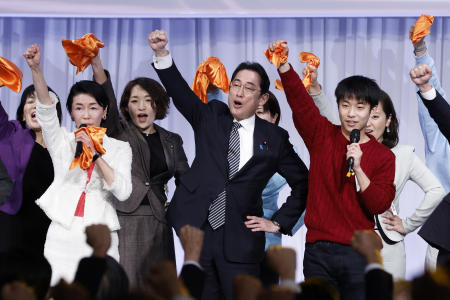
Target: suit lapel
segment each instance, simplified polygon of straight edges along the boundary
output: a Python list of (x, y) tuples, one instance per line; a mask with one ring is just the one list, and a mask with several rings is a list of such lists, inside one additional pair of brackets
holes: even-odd
[[(219, 136), (217, 138), (218, 142), (217, 155), (213, 155), (217, 162), (220, 170), (223, 174), (226, 179), (228, 175), (228, 157), (227, 159), (228, 154), (229, 142), (233, 121), (233, 117), (229, 114), (219, 120), (218, 128), (218, 132)], [(212, 148), (211, 151), (215, 151)]]
[[(163, 149), (167, 166), (167, 171), (157, 175), (156, 177), (158, 177), (162, 176), (169, 172), (174, 173), (175, 166), (174, 151), (174, 141), (170, 138), (169, 134), (166, 130), (155, 124), (154, 125), (156, 130), (158, 131), (160, 139)], [(152, 177), (152, 179), (155, 178), (155, 177)]]
[[(130, 136), (134, 141), (129, 144), (133, 144), (136, 146), (136, 150), (139, 154), (139, 158), (141, 159), (141, 165), (144, 170), (148, 180), (149, 178), (150, 180), (150, 168), (149, 170), (151, 156), (149, 147), (147, 142), (142, 134), (135, 125), (130, 122), (129, 121), (128, 126), (130, 129), (131, 134)], [(133, 157), (133, 159), (138, 159), (135, 157)]]

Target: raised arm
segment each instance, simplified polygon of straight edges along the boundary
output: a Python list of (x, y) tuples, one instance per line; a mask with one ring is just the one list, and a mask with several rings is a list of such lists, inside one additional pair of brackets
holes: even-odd
[(176, 164), (175, 171), (175, 184), (177, 185), (179, 184), (179, 180), (182, 175), (187, 172), (189, 168), (189, 163), (188, 165), (187, 159), (183, 146), (183, 142), (182, 138), (178, 135), (176, 135), (176, 144), (175, 148), (176, 152), (176, 157), (177, 159), (175, 163)]
[(334, 111), (332, 106), (327, 96), (324, 92), (321, 86), (318, 81), (318, 70), (313, 66), (307, 65), (303, 70), (302, 74), (305, 75), (308, 68), (311, 75), (312, 84), (308, 92), (313, 99), (315, 104), (319, 110), (321, 115), (328, 119), (332, 123), (336, 125), (340, 125), (340, 120)]
[(195, 129), (196, 125), (200, 121), (202, 114), (208, 105), (203, 104), (181, 75), (173, 62), (169, 52), (166, 47), (168, 40), (165, 30), (156, 30), (148, 35), (148, 41), (150, 46), (154, 52), (154, 67), (169, 96), (172, 97), (173, 103), (180, 112)]
[(450, 106), (440, 94), (435, 89), (430, 82), (432, 76), (432, 72), (431, 68), (427, 65), (420, 65), (413, 68), (410, 72), (411, 80), (415, 83), (419, 90), (418, 94), (421, 98), (423, 103), (427, 109), (434, 121), (435, 121), (441, 132), (446, 138), (448, 142), (450, 135)]
[[(328, 120), (320, 115), (320, 113), (313, 100), (306, 90), (299, 76), (292, 68), (288, 62), (280, 65), (279, 69), (278, 69), (287, 99), (292, 111), (294, 124), (308, 147), (310, 147), (313, 141), (318, 141), (324, 130), (330, 129), (332, 125)], [(269, 49), (274, 50), (282, 41), (276, 41), (269, 44)], [(283, 51), (288, 51), (287, 45)]]
[(110, 76), (108, 72), (104, 68), (99, 54), (94, 58), (92, 60), (91, 66), (93, 71), (93, 75), (94, 81), (101, 85), (105, 92), (109, 100), (108, 111), (104, 125), (107, 129), (107, 135), (112, 137), (116, 137), (120, 133), (121, 129), (120, 122), (120, 117), (117, 100), (112, 84)]

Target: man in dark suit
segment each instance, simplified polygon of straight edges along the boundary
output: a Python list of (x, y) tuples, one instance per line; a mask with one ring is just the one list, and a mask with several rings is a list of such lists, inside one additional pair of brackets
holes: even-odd
[[(196, 155), (190, 170), (180, 178), (180, 183), (175, 192), (167, 214), (168, 220), (178, 233), (183, 225), (189, 224), (205, 230), (204, 244), (200, 262), (206, 273), (203, 299), (232, 299), (232, 280), (238, 274), (259, 275), (259, 265), (264, 255), (265, 237), (264, 232), (280, 232), (288, 235), (306, 206), (307, 186), (307, 169), (293, 149), (286, 131), (275, 125), (255, 117), (256, 108), (267, 101), (270, 81), (263, 67), (256, 63), (241, 63), (233, 74), (228, 99), (228, 106), (218, 101), (212, 101), (207, 104), (202, 103), (192, 91), (177, 69), (165, 47), (168, 41), (165, 31), (156, 30), (148, 36), (149, 43), (154, 52), (154, 66), (162, 83), (173, 100), (176, 107), (192, 126), (195, 135)], [(281, 174), (288, 182), (292, 190), (284, 205), (273, 215), (272, 220), (263, 219), (261, 194), (268, 181), (275, 172)]]
[(6, 168), (3, 163), (1, 159), (0, 160), (0, 205), (4, 204), (8, 199), (13, 189), (13, 183), (8, 173)]
[[(448, 142), (450, 142), (450, 105), (435, 89), (430, 82), (432, 75), (432, 69), (426, 64), (414, 67), (410, 72), (411, 79), (417, 86), (419, 90), (418, 93), (431, 116), (435, 121), (443, 135), (446, 137)], [(450, 193), (448, 193), (425, 222), (418, 233), (421, 237), (431, 245), (439, 249), (437, 261), (438, 265), (444, 266), (446, 262), (450, 260)], [(446, 161), (447, 165), (450, 167), (450, 163)]]

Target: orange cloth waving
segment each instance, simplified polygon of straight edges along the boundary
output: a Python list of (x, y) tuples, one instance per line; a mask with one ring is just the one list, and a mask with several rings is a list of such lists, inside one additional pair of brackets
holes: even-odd
[[(90, 126), (88, 127), (84, 127), (77, 129), (74, 133), (75, 135), (81, 131), (85, 131), (90, 138), (93, 143), (94, 147), (99, 154), (105, 154), (106, 152), (102, 145), (103, 143), (103, 138), (106, 132), (106, 128)], [(75, 168), (79, 165), (81, 169), (86, 170), (89, 168), (92, 163), (93, 155), (91, 148), (83, 143), (83, 148), (82, 152), (80, 156), (76, 158), (74, 158), (69, 169), (70, 170)]]
[(225, 93), (229, 93), (229, 81), (227, 75), (226, 70), (224, 66), (218, 58), (214, 57), (209, 57), (198, 66), (193, 82), (192, 89), (194, 92), (200, 99), (203, 103), (207, 103), (207, 89), (210, 84), (220, 89)]
[[(299, 54), (300, 60), (301, 62), (306, 63), (316, 68), (318, 68), (320, 64), (320, 59), (315, 55), (311, 53), (307, 52), (302, 52)], [(312, 82), (311, 77), (311, 71), (308, 67), (306, 73), (306, 74), (302, 81), (307, 91), (311, 86)]]
[(17, 93), (21, 91), (22, 85), (22, 79), (23, 75), (19, 68), (13, 63), (5, 58), (0, 57), (0, 87), (5, 86), (9, 88)]
[(281, 81), (282, 80), (276, 79), (275, 83), (275, 87), (276, 89), (284, 91), (284, 88)]
[(268, 48), (265, 52), (265, 55), (269, 62), (273, 64), (279, 69), (280, 65), (286, 63), (288, 58), (288, 53), (284, 53), (284, 49), (288, 42), (284, 41), (281, 43), (272, 51)]
[(430, 28), (433, 23), (434, 19), (434, 17), (429, 15), (422, 14), (415, 23), (413, 32), (410, 33), (409, 37), (413, 44), (414, 44), (420, 41), (423, 37), (427, 36), (430, 32)]
[(67, 54), (72, 65), (77, 66), (77, 70), (76, 75), (80, 72), (85, 70), (91, 63), (93, 58), (97, 56), (99, 49), (104, 47), (104, 43), (103, 43), (95, 37), (93, 33), (87, 33), (82, 38), (74, 40), (62, 40), (62, 44)]

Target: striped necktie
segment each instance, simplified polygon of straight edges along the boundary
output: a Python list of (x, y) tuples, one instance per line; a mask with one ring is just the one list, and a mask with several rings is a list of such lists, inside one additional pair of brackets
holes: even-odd
[[(227, 158), (228, 160), (228, 180), (231, 180), (237, 172), (239, 168), (240, 154), (240, 140), (238, 130), (242, 125), (237, 122), (233, 122), (229, 143), (228, 154)], [(212, 203), (209, 208), (208, 220), (212, 228), (215, 230), (220, 227), (225, 223), (226, 194), (225, 188), (217, 197)]]

